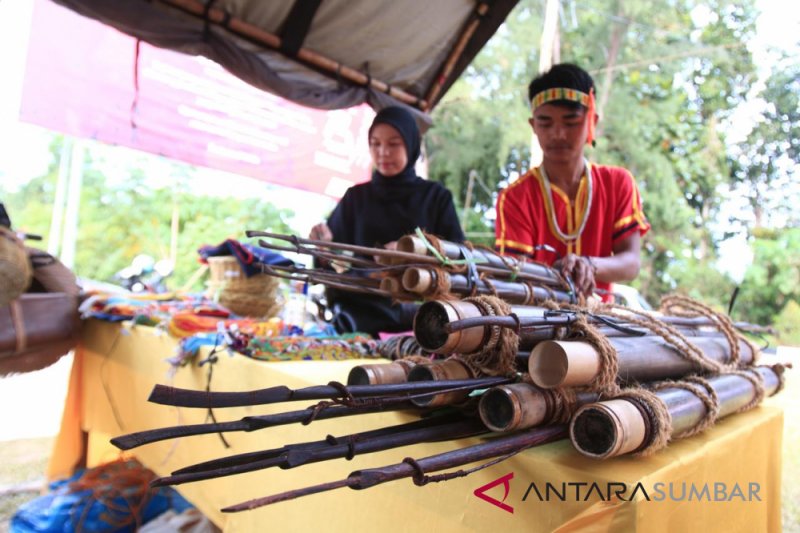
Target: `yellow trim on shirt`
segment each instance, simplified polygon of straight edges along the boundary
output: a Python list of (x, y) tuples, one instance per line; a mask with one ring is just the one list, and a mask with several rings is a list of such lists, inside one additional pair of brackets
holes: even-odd
[(505, 254), (505, 244), (513, 241), (505, 241), (506, 228), (504, 205), (507, 193), (511, 189), (521, 184), (531, 177), (531, 171), (522, 176), (512, 184), (508, 185), (505, 189), (500, 192), (498, 200), (498, 206), (500, 230), (500, 237), (496, 238), (495, 245), (497, 248), (499, 243), (499, 254)]
[(500, 246), (501, 250), (504, 250), (506, 246), (508, 246), (520, 251), (531, 254), (534, 252), (534, 247), (530, 245), (517, 242), (518, 241), (495, 239), (495, 247)]

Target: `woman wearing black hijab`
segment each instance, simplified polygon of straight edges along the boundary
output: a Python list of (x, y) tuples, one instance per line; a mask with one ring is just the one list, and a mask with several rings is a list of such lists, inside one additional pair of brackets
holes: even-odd
[[(416, 122), (410, 113), (401, 107), (393, 106), (381, 110), (376, 116), (369, 130), (369, 146), (374, 170), (370, 181), (349, 188), (325, 224), (319, 224), (311, 230), (310, 238), (373, 247), (393, 248), (400, 237), (414, 232), (417, 227), (446, 240), (460, 243), (465, 239), (456, 214), (451, 193), (439, 183), (425, 180), (416, 175), (414, 167), (420, 153), (421, 138)], [(410, 330), (417, 306), (413, 304), (393, 304), (390, 298), (352, 293), (329, 289), (326, 296), (337, 317), (333, 322), (340, 332), (359, 331), (375, 335), (379, 332), (396, 332)]]

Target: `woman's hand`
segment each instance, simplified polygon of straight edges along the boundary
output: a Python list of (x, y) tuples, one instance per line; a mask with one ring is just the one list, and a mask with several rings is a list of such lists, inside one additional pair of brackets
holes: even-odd
[(593, 261), (588, 256), (580, 256), (573, 254), (569, 254), (553, 263), (553, 267), (561, 272), (562, 276), (569, 277), (573, 281), (576, 291), (585, 296), (592, 295), (596, 287), (596, 282), (595, 278), (597, 271)]
[(333, 237), (332, 233), (329, 227), (324, 223), (320, 223), (312, 227), (309, 235), (309, 239), (313, 240), (326, 241), (332, 241)]

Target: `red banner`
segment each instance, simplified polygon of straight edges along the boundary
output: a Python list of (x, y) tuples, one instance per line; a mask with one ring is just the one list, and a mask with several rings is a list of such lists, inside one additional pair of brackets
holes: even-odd
[(37, 0), (34, 9), (19, 119), (77, 137), (130, 147), (196, 165), (214, 168), (281, 185), (307, 190), (339, 198), (349, 186), (369, 178), (367, 131), (375, 112), (366, 106), (334, 111), (322, 111), (299, 106), (246, 84), (208, 59), (178, 53), (141, 43), (137, 61), (135, 39), (50, 2)]

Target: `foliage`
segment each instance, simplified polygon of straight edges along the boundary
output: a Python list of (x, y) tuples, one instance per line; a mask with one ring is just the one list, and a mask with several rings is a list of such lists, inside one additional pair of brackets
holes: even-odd
[(738, 313), (747, 320), (757, 323), (768, 324), (791, 302), (800, 303), (800, 227), (778, 231), (762, 231), (752, 243), (754, 255), (753, 263), (746, 272), (741, 289), (741, 295), (737, 304)]
[[(796, 162), (800, 136), (797, 126), (800, 70), (787, 59), (760, 95), (770, 103), (759, 128), (745, 144), (734, 150), (726, 137), (736, 107), (755, 95), (756, 67), (746, 44), (754, 35), (757, 12), (753, 0), (681, 0), (667, 3), (650, 0), (620, 1), (564, 0), (560, 17), (560, 60), (574, 62), (586, 68), (596, 80), (602, 134), (588, 156), (594, 161), (627, 167), (636, 177), (643, 195), (645, 211), (653, 228), (644, 240), (643, 267), (636, 284), (650, 301), (658, 301), (662, 294), (678, 289), (724, 308), (735, 283), (717, 268), (719, 242), (732, 236), (740, 226), (730, 227), (723, 206), (730, 190), (751, 192), (750, 210), (757, 210), (767, 195), (786, 206), (791, 203), (770, 192), (790, 178), (786, 157)], [(474, 61), (434, 113), (434, 127), (426, 139), (432, 177), (450, 186), (458, 205), (464, 203), (469, 170), (478, 170), (489, 190), (495, 191), (528, 169), (530, 137), (527, 86), (536, 71), (544, 5), (541, 0), (522, 0), (496, 35)], [(472, 204), (484, 214), (471, 213), (468, 226), (475, 231), (492, 232), (494, 195), (473, 193)], [(781, 307), (770, 306), (764, 312), (768, 321)]]
[[(245, 241), (244, 230), (255, 229), (291, 233), (287, 221), (292, 212), (277, 209), (268, 202), (255, 198), (242, 200), (238, 199), (195, 195), (188, 192), (191, 176), (180, 172), (157, 189), (149, 185), (142, 170), (134, 167), (124, 179), (112, 181), (100, 171), (101, 166), (89, 153), (84, 163), (82, 194), (80, 200), (79, 227), (74, 270), (81, 277), (112, 282), (114, 274), (126, 266), (139, 254), (148, 254), (157, 260), (170, 258), (171, 238), (171, 225), (174, 209), (179, 217), (176, 268), (169, 282), (171, 288), (182, 287), (199, 267), (197, 249), (204, 244), (216, 245), (228, 238)], [(61, 141), (59, 137), (52, 147), (53, 162), (47, 175), (32, 180), (17, 191), (3, 193), (3, 198), (16, 229), (47, 236), (49, 232)], [(47, 248), (46, 240), (37, 246)], [(200, 283), (193, 289), (201, 289)]]
[[(745, 141), (735, 146), (733, 168), (734, 186), (737, 194), (746, 199), (751, 212), (744, 215), (745, 223), (752, 220), (754, 229), (770, 224), (771, 219), (782, 217), (790, 219), (800, 198), (796, 188), (792, 191), (795, 166), (800, 165), (800, 62), (785, 57), (773, 71), (761, 95), (766, 107), (760, 119)], [(785, 194), (773, 194), (777, 190), (785, 191)]]
[(794, 300), (790, 300), (779, 314), (775, 317), (774, 325), (778, 333), (779, 339), (781, 344), (789, 346), (800, 346), (800, 303)]

